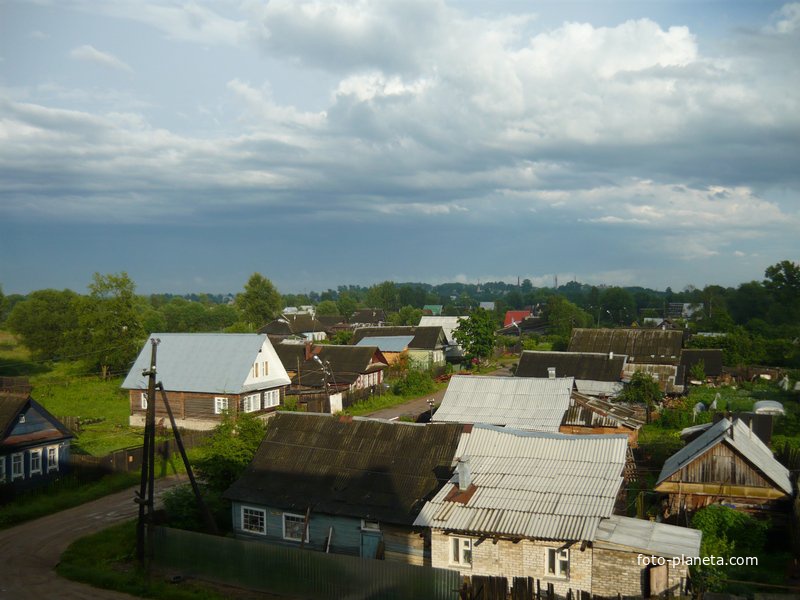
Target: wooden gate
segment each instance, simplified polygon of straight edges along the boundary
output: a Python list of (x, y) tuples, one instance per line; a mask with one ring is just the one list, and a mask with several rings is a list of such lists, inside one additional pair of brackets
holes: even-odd
[(503, 577), (485, 576), (471, 576), (471, 582), (469, 600), (506, 600), (508, 595), (508, 585), (507, 578)]

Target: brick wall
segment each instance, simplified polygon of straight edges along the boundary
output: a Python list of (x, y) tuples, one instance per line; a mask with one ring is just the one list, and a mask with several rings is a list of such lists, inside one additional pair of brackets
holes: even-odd
[[(649, 575), (648, 566), (639, 564), (639, 552), (629, 552), (595, 547), (593, 555), (592, 575), (593, 585), (592, 593), (602, 596), (612, 596), (618, 593), (624, 596), (640, 597), (649, 591)], [(673, 567), (667, 562), (668, 588), (672, 595), (679, 595), (683, 590), (688, 573), (688, 567), (681, 565)]]

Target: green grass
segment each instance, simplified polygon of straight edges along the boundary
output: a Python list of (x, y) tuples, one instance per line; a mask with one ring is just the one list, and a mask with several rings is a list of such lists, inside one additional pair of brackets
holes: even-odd
[(94, 586), (148, 598), (156, 598), (170, 600), (222, 600), (225, 596), (193, 582), (169, 583), (162, 577), (156, 575), (149, 577), (138, 567), (134, 560), (136, 541), (136, 521), (129, 521), (75, 541), (64, 553), (56, 570), (60, 576)]
[(379, 396), (374, 396), (371, 398), (353, 405), (342, 412), (345, 414), (355, 416), (359, 416), (371, 413), (380, 410), (393, 407), (421, 397), (431, 396), (435, 393), (447, 387), (447, 383), (437, 383), (434, 390), (428, 394), (421, 396), (401, 396), (390, 393), (385, 393)]
[(91, 482), (86, 482), (75, 476), (67, 476), (58, 481), (38, 489), (33, 490), (18, 497), (13, 501), (3, 505), (0, 511), (0, 529), (11, 527), (30, 520), (86, 503), (109, 494), (124, 490), (137, 484), (140, 477), (138, 472), (119, 473), (106, 476), (99, 480)]

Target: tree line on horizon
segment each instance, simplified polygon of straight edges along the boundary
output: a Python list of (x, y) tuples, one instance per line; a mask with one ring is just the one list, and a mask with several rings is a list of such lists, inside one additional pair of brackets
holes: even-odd
[[(746, 282), (734, 288), (711, 284), (701, 289), (690, 286), (679, 292), (654, 290), (641, 287), (593, 286), (573, 281), (555, 288), (537, 288), (527, 279), (517, 284), (490, 281), (482, 284), (445, 283), (437, 285), (386, 281), (370, 286), (345, 285), (318, 293), (281, 295), (272, 282), (261, 274), (253, 273), (238, 295), (202, 294), (183, 296), (168, 294), (136, 295), (135, 284), (127, 274), (95, 274), (84, 295), (70, 290), (43, 289), (26, 294), (4, 296), (0, 287), (0, 327), (18, 335), (36, 360), (80, 359), (104, 375), (124, 371), (136, 355), (147, 335), (154, 332), (252, 332), (278, 316), (285, 306), (315, 305), (318, 315), (340, 315), (348, 319), (358, 308), (379, 308), (386, 311), (390, 325), (417, 325), (424, 305), (443, 305), (443, 315), (466, 315), (483, 302), (495, 302), (493, 316), (498, 327), (506, 311), (538, 306), (553, 336), (567, 339), (573, 327), (640, 325), (644, 317), (663, 317), (670, 302), (691, 303), (699, 309), (684, 325), (688, 330), (726, 333), (720, 337), (697, 338), (691, 343), (699, 347), (724, 347), (726, 364), (769, 364), (800, 368), (800, 265), (787, 259), (767, 268), (763, 280)], [(0, 376), (6, 373), (0, 360)]]

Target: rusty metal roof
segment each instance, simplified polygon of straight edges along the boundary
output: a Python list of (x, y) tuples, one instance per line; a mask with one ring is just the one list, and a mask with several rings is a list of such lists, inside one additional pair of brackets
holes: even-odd
[(542, 378), (483, 376), (453, 376), (450, 381), (441, 404), (433, 417), (434, 422), (483, 423), (539, 431), (557, 432), (570, 401), (573, 379), (568, 377), (550, 379)]
[(418, 424), (301, 413), (278, 413), (269, 423), (266, 435), (253, 460), (244, 473), (224, 494), (229, 499), (304, 513), (309, 506), (313, 513), (351, 516), (399, 524), (410, 525), (426, 500), (430, 499), (451, 477), (454, 454), (463, 428), (457, 424)]
[(593, 427), (614, 427), (623, 426), (637, 431), (644, 425), (644, 421), (637, 417), (637, 411), (629, 406), (623, 404), (610, 402), (596, 398), (592, 398), (578, 393), (572, 393), (570, 406), (564, 417), (563, 424)]
[(448, 500), (448, 495), (459, 485), (457, 475), (425, 506), (414, 525), (487, 536), (506, 536), (569, 541), (594, 540), (600, 522), (611, 515), (623, 479), (622, 474), (626, 458), (627, 435), (570, 435), (523, 431), (477, 424), (469, 433), (463, 433), (456, 458), (469, 460), (471, 480), (476, 489), (466, 502)]

